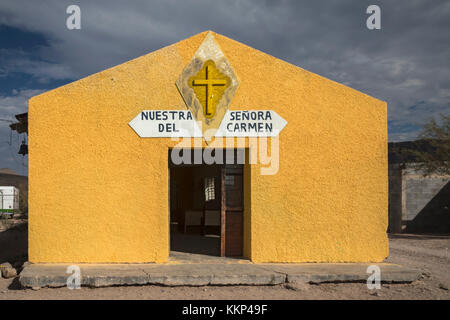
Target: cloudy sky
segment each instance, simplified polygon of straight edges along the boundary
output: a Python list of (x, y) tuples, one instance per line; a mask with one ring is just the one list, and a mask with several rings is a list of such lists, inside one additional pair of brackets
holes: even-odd
[[(449, 114), (450, 107), (450, 1), (410, 0), (371, 1), (359, 0), (320, 1), (206, 0), (136, 0), (125, 1), (113, 0), (39, 0), (1, 0), (0, 8), (0, 119), (13, 119), (15, 114), (27, 111), (27, 98), (142, 55), (206, 30), (215, 31), (294, 64), (388, 102), (389, 116), (389, 141), (413, 140), (425, 121), (442, 113)], [(27, 169), (17, 151), (23, 138), (14, 133), (11, 147), (8, 123), (0, 120), (0, 168), (8, 167), (27, 175)], [(66, 7), (75, 3), (81, 7), (81, 30), (67, 30), (66, 25)], [(381, 30), (367, 30), (366, 25), (366, 9), (371, 3), (381, 7)]]

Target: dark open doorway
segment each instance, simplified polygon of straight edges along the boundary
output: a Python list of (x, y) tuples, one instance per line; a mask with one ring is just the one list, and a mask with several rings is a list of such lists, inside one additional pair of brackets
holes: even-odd
[(213, 256), (243, 257), (243, 203), (244, 199), (243, 188), (243, 164), (227, 164), (215, 164), (209, 165), (203, 162), (195, 164), (190, 163), (174, 164), (169, 153), (170, 182), (169, 186), (170, 194), (170, 247), (171, 255), (178, 252), (199, 254)]

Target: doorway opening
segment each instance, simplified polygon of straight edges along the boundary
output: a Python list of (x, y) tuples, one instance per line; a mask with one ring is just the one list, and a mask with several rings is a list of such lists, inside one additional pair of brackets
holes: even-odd
[[(186, 164), (174, 164), (169, 151), (169, 190), (170, 224), (170, 253), (172, 257), (180, 253), (190, 253), (210, 256), (233, 257), (239, 258), (243, 257), (244, 207), (244, 165), (235, 159), (240, 155), (237, 151), (234, 161), (224, 159), (223, 164), (207, 164), (203, 161), (194, 165), (194, 160)], [(182, 152), (192, 152), (188, 149), (183, 149)]]

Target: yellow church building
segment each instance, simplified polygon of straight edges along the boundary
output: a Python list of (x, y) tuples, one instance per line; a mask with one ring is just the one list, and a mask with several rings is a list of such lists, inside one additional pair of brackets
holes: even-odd
[(29, 104), (29, 262), (37, 263), (165, 263), (175, 253), (242, 258), (256, 263), (269, 262), (380, 262), (388, 256), (388, 241), (386, 233), (388, 217), (387, 106), (384, 102), (276, 58), (214, 32), (207, 31), (125, 63), (31, 98)]

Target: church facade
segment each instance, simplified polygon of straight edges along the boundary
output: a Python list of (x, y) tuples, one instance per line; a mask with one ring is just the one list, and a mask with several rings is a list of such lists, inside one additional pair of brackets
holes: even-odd
[(207, 31), (143, 56), (34, 97), (29, 102), (29, 261), (39, 263), (164, 263), (177, 253), (238, 257), (256, 262), (380, 262), (388, 256), (387, 232), (388, 216), (387, 106), (384, 102), (276, 58), (214, 32)]

